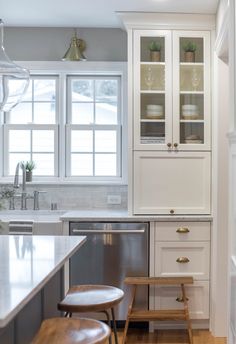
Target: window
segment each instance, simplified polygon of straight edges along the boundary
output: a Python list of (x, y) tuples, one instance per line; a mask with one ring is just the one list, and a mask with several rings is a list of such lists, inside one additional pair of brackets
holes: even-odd
[(68, 92), (68, 123), (67, 127), (68, 143), (67, 149), (68, 153), (69, 161), (67, 168), (67, 176), (93, 177), (116, 177), (120, 175), (119, 163), (121, 143), (120, 140), (120, 91), (120, 77), (90, 77), (83, 77), (71, 76), (67, 78)]
[(58, 77), (54, 76), (31, 76), (30, 84), (26, 94), (22, 102), (9, 113), (5, 115), (6, 123), (4, 127), (5, 137), (5, 157), (4, 172), (5, 176), (14, 175), (16, 164), (20, 161), (34, 160), (36, 164), (36, 168), (34, 172), (35, 176), (58, 176), (57, 158), (58, 146), (58, 127), (57, 123), (58, 119)]
[[(23, 99), (10, 113), (4, 115), (3, 132), (4, 139), (2, 143), (4, 154), (2, 166), (2, 180), (14, 175), (16, 166), (19, 161), (33, 160), (36, 164), (34, 172), (34, 182), (53, 182), (126, 182), (125, 168), (126, 164), (126, 122), (124, 114), (125, 74), (123, 63), (86, 63), (80, 71), (74, 71), (73, 63), (44, 63), (44, 68), (30, 68), (26, 65), (25, 67), (31, 69), (31, 80), (27, 93)], [(64, 67), (68, 65), (68, 71)]]

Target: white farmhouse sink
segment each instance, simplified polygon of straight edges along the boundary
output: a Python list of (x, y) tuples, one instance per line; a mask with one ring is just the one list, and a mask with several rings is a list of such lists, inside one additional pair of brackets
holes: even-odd
[(66, 212), (62, 210), (53, 211), (47, 210), (40, 210), (36, 211), (30, 210), (8, 210), (6, 211), (0, 211), (0, 218), (2, 229), (2, 234), (5, 234), (9, 232), (9, 222), (14, 221), (14, 222), (18, 221), (21, 227), (22, 225), (22, 231), (24, 226), (24, 222), (31, 221), (33, 222), (32, 230), (33, 234), (38, 235), (62, 235), (62, 223), (60, 220), (60, 216)]

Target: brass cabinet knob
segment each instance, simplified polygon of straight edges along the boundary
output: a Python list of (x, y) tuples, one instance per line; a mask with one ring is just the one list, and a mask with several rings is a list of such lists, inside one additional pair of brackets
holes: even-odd
[(181, 263), (188, 263), (190, 260), (186, 257), (178, 257), (176, 260), (176, 262)]
[[(176, 301), (179, 302), (183, 303), (184, 301), (183, 297), (178, 297), (177, 296)], [(189, 300), (186, 296), (186, 301), (190, 301)]]
[(167, 143), (167, 147), (170, 148), (171, 148), (172, 144), (171, 143)]
[(180, 227), (175, 231), (178, 233), (188, 233), (191, 231), (186, 227)]
[(177, 148), (178, 147), (178, 143), (174, 143), (174, 147)]
[(170, 211), (170, 214), (174, 214), (174, 210), (172, 208)]

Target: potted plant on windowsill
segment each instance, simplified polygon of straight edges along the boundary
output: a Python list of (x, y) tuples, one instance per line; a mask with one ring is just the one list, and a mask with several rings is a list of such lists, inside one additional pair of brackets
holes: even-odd
[(26, 175), (26, 182), (31, 182), (32, 180), (32, 173), (34, 172), (32, 172), (35, 168), (36, 166), (34, 161), (26, 161), (25, 165)]
[(155, 41), (151, 41), (149, 45), (150, 55), (150, 60), (153, 62), (160, 62), (161, 60), (161, 44), (159, 42)]
[(184, 55), (184, 61), (187, 62), (195, 62), (195, 52), (197, 48), (197, 45), (193, 42), (189, 41), (187, 42), (183, 45)]

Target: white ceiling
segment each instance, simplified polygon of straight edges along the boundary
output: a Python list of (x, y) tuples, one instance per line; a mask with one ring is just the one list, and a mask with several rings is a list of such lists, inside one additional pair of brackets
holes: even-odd
[(110, 27), (117, 28), (121, 27), (120, 20), (116, 14), (115, 11), (160, 12), (196, 13), (203, 13), (212, 14), (216, 13), (218, 0), (41, 0), (37, 1), (31, 0), (0, 0), (0, 16), (6, 26), (41, 27)]

